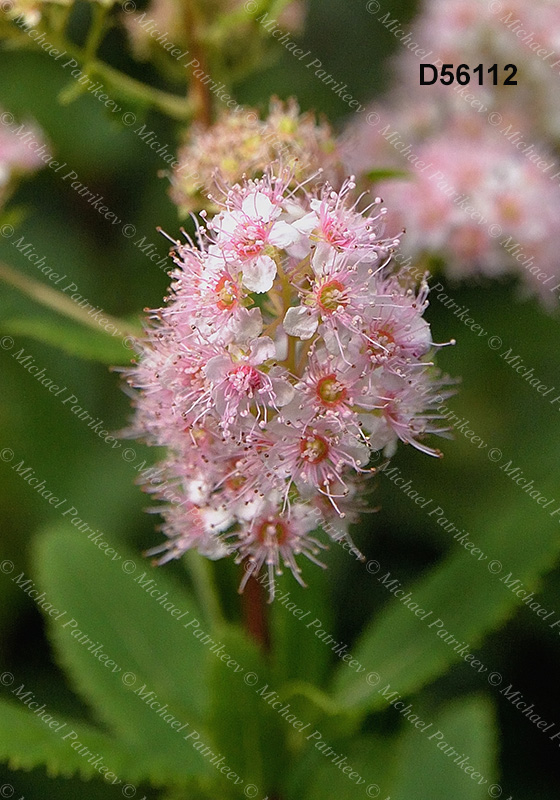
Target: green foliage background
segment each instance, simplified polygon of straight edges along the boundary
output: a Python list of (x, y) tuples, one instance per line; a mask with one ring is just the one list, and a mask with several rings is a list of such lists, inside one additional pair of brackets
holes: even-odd
[[(267, 708), (253, 690), (220, 665), (71, 526), (9, 467), (1, 461), (2, 554), (72, 615), (172, 707), (204, 729), (244, 779), (266, 790), (276, 786), (284, 799), (367, 796)], [(487, 682), (381, 587), (377, 576), (336, 547), (327, 553), (328, 573), (306, 564), (307, 592), (286, 576), (280, 587), (350, 647), (364, 665), (391, 685), (480, 769), (516, 800), (553, 800), (560, 779), (557, 742), (552, 742)], [(0, 448), (11, 448), (60, 497), (142, 569), (139, 552), (159, 541), (152, 517), (143, 513), (148, 501), (134, 484), (135, 472), (119, 450), (112, 450), (16, 362), (12, 353), (22, 348), (109, 430), (122, 429), (131, 411), (117, 376), (96, 360), (75, 357), (83, 331), (3, 285), (0, 297), (0, 334), (14, 337), (14, 351), (1, 351)], [(279, 606), (272, 609), (274, 656), (268, 664), (239, 631), (240, 605), (236, 591), (237, 569), (229, 562), (215, 565), (227, 618), (216, 634), (238, 658), (322, 731), (332, 745), (393, 800), (479, 800), (489, 796), (382, 700), (377, 689), (343, 665), (306, 628)], [(493, 671), (501, 673), (549, 721), (560, 722), (557, 681), (560, 635), (526, 607), (431, 518), (381, 475), (375, 497), (380, 512), (365, 517), (354, 538), (367, 557), (395, 576)], [(0, 574), (0, 671), (10, 671), (61, 719), (74, 720), (81, 739), (151, 798), (243, 797), (228, 783), (216, 789), (214, 771), (55, 625), (51, 626), (9, 575)], [(56, 98), (70, 78), (48, 56), (0, 49), (0, 105), (22, 119), (37, 118), (57, 153), (109, 206), (167, 254), (167, 242), (154, 231), (158, 225), (175, 236), (179, 225), (158, 157), (89, 95), (61, 107)], [(443, 462), (403, 447), (393, 463), (484, 550), (533, 590), (539, 603), (560, 615), (559, 525), (506, 476), (487, 455), (460, 435), (443, 445)], [(16, 229), (93, 303), (120, 318), (138, 321), (143, 308), (159, 306), (168, 278), (48, 169), (22, 186), (10, 204), (23, 212)], [(437, 341), (457, 338), (457, 346), (440, 352), (440, 366), (464, 380), (450, 406), (493, 448), (497, 448), (560, 505), (558, 408), (536, 393), (488, 344), (467, 329), (433, 297), (428, 314)], [(100, 800), (121, 795), (56, 739), (45, 740), (44, 730), (4, 686), (0, 695), (0, 753), (23, 772), (0, 766), (0, 783), (13, 784), (17, 797)], [(302, 43), (363, 102), (388, 88), (389, 55), (398, 45), (358, 1), (312, 0)], [(559, 387), (560, 316), (520, 298), (514, 283), (448, 288), (481, 325), (522, 357), (546, 385)], [(278, 58), (234, 87), (239, 102), (266, 107), (270, 94), (298, 97), (302, 106), (323, 112), (339, 128), (347, 121), (346, 106), (303, 65), (279, 47)], [(192, 596), (191, 579), (182, 564), (171, 564), (153, 575), (159, 586), (211, 628)], [(152, 69), (129, 63), (121, 37), (114, 31), (101, 51), (101, 57), (152, 81)], [(150, 109), (130, 106), (171, 148), (178, 140), (179, 126)], [(0, 239), (0, 259), (33, 278), (43, 279), (7, 239)], [(406, 1), (391, 4), (391, 13), (406, 23), (415, 9)], [(65, 349), (44, 342), (43, 329), (62, 331)], [(154, 453), (134, 443), (137, 456), (154, 460)]]

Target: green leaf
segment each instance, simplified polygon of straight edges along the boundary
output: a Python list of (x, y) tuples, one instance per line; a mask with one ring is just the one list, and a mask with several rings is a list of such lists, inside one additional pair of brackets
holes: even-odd
[[(475, 697), (454, 702), (435, 715), (420, 712), (421, 719), (429, 726), (422, 731), (403, 717), (401, 724), (404, 728), (399, 736), (385, 735), (381, 737), (371, 735), (342, 739), (312, 737), (309, 743), (310, 748), (288, 778), (285, 793), (288, 800), (322, 800), (326, 797), (335, 797), (339, 800), (354, 800), (358, 796), (398, 800), (484, 800), (495, 777), (495, 739), (492, 708), (486, 699)], [(470, 767), (468, 774), (463, 770)]]
[(108, 551), (106, 534), (91, 529), (73, 513), (74, 529), (61, 527), (49, 530), (38, 541), (35, 557), (40, 586), (48, 599), (62, 614), (59, 620), (49, 619), (51, 636), (61, 662), (67, 670), (76, 689), (92, 707), (94, 714), (119, 736), (142, 751), (149, 762), (152, 775), (183, 782), (193, 775), (213, 774), (208, 762), (184, 738), (191, 729), (205, 730), (201, 722), (208, 703), (203, 673), (206, 651), (203, 645), (184, 628), (186, 622), (201, 619), (200, 614), (187, 593), (174, 585), (164, 573), (134, 559), (121, 544)]
[[(13, 228), (17, 228), (24, 220), (28, 213), (28, 209), (22, 206), (15, 206), (11, 205), (7, 207), (5, 206), (0, 211), (0, 231), (7, 225)], [(6, 201), (6, 197), (4, 194), (4, 204)]]
[[(427, 615), (424, 621), (399, 599), (392, 599), (382, 613), (370, 623), (354, 651), (357, 659), (370, 671), (379, 674), (379, 683), (372, 686), (363, 675), (359, 675), (342, 666), (336, 678), (334, 700), (350, 708), (373, 709), (382, 707), (387, 702), (380, 691), (388, 684), (402, 695), (411, 694), (439, 676), (460, 659), (453, 647), (466, 642), (471, 653), (487, 633), (500, 625), (512, 614), (520, 600), (499, 580), (510, 573), (531, 589), (536, 588), (540, 575), (552, 568), (560, 550), (557, 523), (527, 497), (521, 506), (506, 497), (503, 508), (493, 507), (491, 528), (488, 517), (474, 521), (466, 530), (478, 531), (477, 544), (487, 558), (481, 561), (463, 548), (455, 552), (419, 583), (401, 587), (412, 595), (408, 602), (417, 604)], [(376, 575), (377, 581), (399, 579), (398, 574), (390, 574), (382, 567)], [(518, 532), (530, 531), (538, 515), (538, 534), (518, 536)], [(491, 565), (498, 561), (504, 566), (500, 575), (493, 574)], [(481, 674), (487, 676), (492, 669), (489, 664)], [(552, 497), (555, 490), (550, 486), (547, 496)]]
[(70, 355), (111, 365), (120, 365), (129, 364), (134, 355), (134, 350), (125, 346), (130, 340), (119, 336), (112, 337), (106, 334), (90, 329), (85, 329), (62, 318), (19, 317), (0, 321), (0, 329), (7, 333), (17, 335), (26, 336), (53, 346), (62, 350)]
[[(360, 738), (350, 739), (312, 738), (309, 743), (310, 748), (305, 756), (299, 760), (293, 773), (287, 776), (286, 800), (324, 800), (329, 797), (338, 800), (356, 800), (356, 798), (378, 797), (382, 800), (388, 796), (396, 753), (395, 740), (388, 736), (381, 738), (370, 736), (363, 736)], [(413, 800), (412, 796), (407, 800)]]
[[(273, 685), (268, 667), (257, 645), (239, 629), (228, 627), (219, 633), (218, 638), (224, 649), (237, 664), (229, 666), (214, 655), (209, 655), (209, 677), (212, 693), (210, 720), (215, 744), (227, 762), (245, 782), (236, 787), (238, 793), (234, 796), (244, 797), (243, 787), (249, 784), (256, 785), (260, 792), (259, 797), (274, 793), (287, 763), (284, 741), (290, 729), (290, 722), (280, 716), (284, 701), (274, 710), (262, 695), (274, 694), (281, 698), (281, 689)], [(235, 791), (232, 784), (226, 781), (231, 791)]]
[[(289, 573), (276, 579), (275, 600), (269, 605), (270, 623), (275, 671), (275, 676), (284, 680), (295, 680), (305, 676), (306, 681), (318, 685), (322, 685), (332, 662), (337, 660), (333, 650), (337, 643), (328, 643), (327, 636), (334, 633), (333, 607), (330, 601), (329, 583), (332, 577), (328, 570), (319, 570), (312, 563), (302, 565), (309, 573), (309, 584), (307, 588), (300, 586)], [(319, 538), (325, 539), (325, 535), (319, 534)]]
[[(8, 762), (10, 768), (29, 770), (44, 764), (51, 778), (59, 775), (67, 777), (77, 774), (84, 778), (102, 777), (98, 769), (104, 765), (122, 781), (140, 781), (147, 776), (143, 761), (128, 746), (85, 724), (65, 718), (56, 712), (50, 715), (47, 708), (40, 717), (23, 707), (0, 699), (0, 760)], [(79, 745), (85, 746), (92, 754), (98, 754), (102, 756), (97, 768), (88, 759), (87, 753)], [(24, 687), (19, 694), (28, 691), (28, 687)]]
[(495, 757), (496, 747), (492, 707), (486, 699), (481, 697), (472, 697), (453, 702), (434, 718), (431, 727), (423, 732), (410, 726), (399, 747), (398, 765), (390, 791), (391, 800), (488, 800), (488, 790), (495, 782)]
[(410, 178), (410, 173), (402, 170), (386, 168), (388, 169), (375, 169), (366, 173), (366, 178), (370, 181), (375, 182), (384, 180), (399, 179), (406, 179)]

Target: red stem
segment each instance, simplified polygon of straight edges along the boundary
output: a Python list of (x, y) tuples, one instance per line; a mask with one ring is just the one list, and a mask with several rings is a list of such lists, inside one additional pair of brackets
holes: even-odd
[(245, 586), (242, 596), (242, 600), (243, 614), (246, 628), (251, 637), (259, 644), (265, 653), (269, 653), (271, 645), (269, 628), (265, 588), (252, 574)]
[[(195, 111), (194, 118), (206, 128), (212, 124), (212, 98), (208, 84), (203, 82), (192, 74), (189, 92)], [(196, 8), (187, 3), (185, 10), (185, 19), (189, 37), (190, 48), (198, 69), (202, 70), (205, 76), (208, 76), (207, 62), (204, 50), (198, 40), (198, 32), (200, 28), (199, 15)]]

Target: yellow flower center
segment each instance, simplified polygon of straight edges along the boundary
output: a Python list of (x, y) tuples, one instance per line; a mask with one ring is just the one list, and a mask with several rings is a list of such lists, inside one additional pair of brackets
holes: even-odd
[(310, 463), (319, 463), (327, 457), (329, 450), (329, 446), (325, 439), (318, 435), (314, 435), (303, 438), (300, 445), (301, 456), (304, 460)]
[(317, 385), (317, 395), (324, 404), (331, 406), (337, 405), (345, 399), (347, 393), (345, 387), (337, 380), (336, 375), (332, 374), (320, 379)]
[(338, 280), (332, 280), (324, 285), (320, 290), (317, 297), (318, 302), (322, 309), (328, 313), (331, 313), (338, 309), (339, 306), (344, 306), (348, 303), (344, 296), (344, 286)]

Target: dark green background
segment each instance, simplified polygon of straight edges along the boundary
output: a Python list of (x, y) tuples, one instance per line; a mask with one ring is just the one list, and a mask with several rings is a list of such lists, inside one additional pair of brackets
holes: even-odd
[[(88, 95), (63, 108), (57, 102), (57, 95), (70, 79), (50, 58), (41, 55), (0, 49), (0, 105), (24, 120), (32, 116), (40, 122), (59, 160), (66, 161), (92, 190), (102, 193), (111, 209), (156, 243), (163, 257), (168, 243), (154, 231), (158, 224), (175, 237), (180, 223), (166, 192), (168, 183), (156, 173), (165, 166), (146, 146)], [(0, 448), (8, 447), (95, 526), (139, 550), (159, 542), (154, 517), (142, 513), (148, 500), (133, 483), (133, 469), (51, 395), (6, 352), (1, 351)], [(145, 307), (158, 307), (165, 292), (168, 278), (48, 169), (21, 187), (11, 204), (26, 209), (19, 230), (58, 272), (67, 273), (88, 299), (116, 316), (137, 319)], [(463, 379), (458, 395), (449, 403), (458, 415), (467, 417), (475, 430), (533, 478), (536, 484), (560, 487), (558, 461), (552, 446), (557, 437), (560, 411), (538, 395), (488, 347), (435, 300), (427, 313), (437, 342), (457, 338), (457, 346), (440, 352), (439, 365)], [(533, 522), (517, 533), (520, 541), (538, 538), (541, 527), (549, 524), (542, 511), (482, 453), (458, 434), (453, 442), (443, 441), (444, 460), (437, 461), (404, 447), (394, 462), (424, 495), (447, 509), (459, 526), (477, 507), (482, 526), (491, 524), (505, 500)], [(302, 41), (337, 80), (347, 82), (353, 95), (364, 101), (388, 89), (388, 57), (399, 45), (357, 1), (313, 0)], [(432, 687), (434, 695), (451, 698), (472, 691), (486, 693), (497, 705), (501, 736), (500, 764), (504, 793), (519, 800), (556, 799), (560, 772), (557, 745), (549, 741), (466, 665), (460, 664)], [(365, 518), (354, 536), (362, 550), (407, 581), (418, 577), (453, 547), (449, 536), (385, 479), (379, 477), (375, 500), (381, 511)], [(557, 355), (560, 345), (559, 314), (548, 314), (534, 301), (520, 302), (514, 282), (449, 288), (457, 302), (469, 306), (478, 323), (503, 339), (549, 385), (560, 384)], [(522, 607), (500, 631), (488, 637), (481, 651), (481, 659), (503, 673), (549, 718), (560, 718), (558, 680), (560, 636)], [(1, 670), (9, 670), (44, 694), (56, 709), (88, 718), (89, 712), (69, 689), (45, 638), (42, 618), (31, 601), (0, 574)], [(111, 431), (123, 428), (129, 416), (129, 401), (121, 390), (119, 377), (100, 364), (77, 359), (27, 337), (15, 335), (16, 349), (24, 347), (58, 384), (67, 386), (93, 416), (103, 417)], [(266, 107), (269, 95), (298, 96), (302, 107), (322, 111), (340, 129), (346, 121), (347, 107), (300, 63), (279, 47), (278, 61), (235, 88), (237, 101)], [(332, 549), (326, 556), (330, 571), (325, 585), (331, 594), (338, 637), (351, 643), (365, 621), (389, 601), (388, 593), (351, 557)], [(0, 463), (3, 556), (29, 573), (30, 544), (41, 526), (60, 517), (6, 464)], [(40, 768), (28, 774), (0, 772), (25, 798), (112, 798), (116, 792), (100, 782), (50, 780)], [(12, 289), (1, 287), (0, 321), (18, 318), (56, 318)], [(161, 115), (129, 105), (171, 147), (178, 141), (179, 126)], [(122, 38), (114, 32), (100, 55), (151, 80), (152, 70), (127, 62)], [(555, 569), (544, 579), (538, 598), (546, 607), (560, 609), (560, 573)], [(0, 258), (30, 277), (42, 277), (6, 240), (0, 240)], [(232, 618), (238, 613), (238, 598), (231, 584), (238, 577), (230, 564), (219, 564), (218, 570)], [(390, 13), (405, 22), (415, 11), (409, 2), (391, 3)], [(187, 581), (181, 564), (164, 567)], [(373, 730), (383, 730), (383, 715), (370, 723)], [(305, 564), (305, 576), (312, 583), (315, 567)], [(135, 443), (136, 452), (154, 458), (154, 453)], [(481, 593), (490, 576), (480, 568)], [(483, 531), (470, 530), (473, 540)]]

